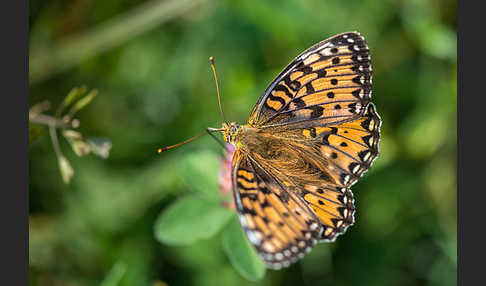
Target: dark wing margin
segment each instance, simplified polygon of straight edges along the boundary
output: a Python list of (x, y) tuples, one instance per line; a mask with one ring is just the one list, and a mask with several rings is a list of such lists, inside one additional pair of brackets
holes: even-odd
[(237, 151), (234, 158), (232, 175), (234, 190), (234, 197), (240, 223), (244, 230), (249, 242), (253, 245), (268, 268), (277, 269), (288, 266), (297, 261), (310, 251), (315, 243), (321, 238), (322, 232), (321, 224), (315, 215), (297, 195), (291, 191), (287, 191), (281, 184), (261, 167), (254, 159)]
[(312, 46), (301, 54), (288, 65), (267, 88), (253, 109), (248, 122), (249, 125), (262, 128), (286, 125), (291, 125), (297, 128), (308, 126), (325, 126), (357, 118), (364, 113), (365, 108), (370, 101), (371, 91), (372, 71), (369, 50), (364, 38), (358, 32), (350, 32), (337, 35)]

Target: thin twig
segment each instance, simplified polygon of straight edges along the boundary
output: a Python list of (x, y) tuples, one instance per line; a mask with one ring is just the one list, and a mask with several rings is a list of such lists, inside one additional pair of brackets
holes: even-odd
[(40, 102), (29, 108), (29, 118), (37, 116), (37, 115), (50, 109), (51, 107), (51, 105), (49, 101), (45, 100), (41, 102)]
[(54, 126), (50, 125), (49, 128), (49, 132), (51, 140), (53, 144), (54, 150), (58, 159), (63, 156), (63, 155), (60, 148), (58, 139), (56, 129)]
[(115, 47), (139, 35), (156, 27), (161, 24), (177, 17), (199, 6), (208, 0), (170, 0), (166, 1), (155, 0), (140, 5), (132, 10), (107, 21), (89, 30), (78, 35), (73, 35), (62, 40), (56, 45), (41, 49), (31, 49), (29, 75), (30, 84), (34, 84), (47, 79), (53, 75), (64, 71), (72, 67), (85, 59)]
[(63, 121), (57, 118), (43, 114), (33, 114), (29, 113), (29, 122), (35, 123), (38, 124), (46, 125), (50, 127), (59, 128), (69, 128), (74, 127), (69, 124), (64, 123)]

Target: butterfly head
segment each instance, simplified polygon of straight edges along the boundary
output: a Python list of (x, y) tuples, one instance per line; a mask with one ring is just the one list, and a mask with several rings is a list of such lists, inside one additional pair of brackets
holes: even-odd
[(231, 122), (230, 124), (223, 123), (222, 128), (223, 129), (224, 129), (223, 133), (224, 141), (231, 144), (236, 145), (237, 141), (238, 134), (240, 130), (240, 126), (235, 122)]

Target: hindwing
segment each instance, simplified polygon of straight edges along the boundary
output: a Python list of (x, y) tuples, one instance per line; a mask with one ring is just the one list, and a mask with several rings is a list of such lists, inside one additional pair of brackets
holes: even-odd
[(303, 257), (305, 253), (310, 251), (313, 245), (319, 240), (322, 229), (318, 219), (300, 197), (286, 189), (284, 185), (260, 166), (255, 160), (248, 156), (236, 151), (233, 161), (233, 171), (232, 175), (234, 188), (234, 196), (239, 219), (249, 241), (256, 249), (260, 256), (270, 268), (278, 269), (282, 267), (286, 267)]

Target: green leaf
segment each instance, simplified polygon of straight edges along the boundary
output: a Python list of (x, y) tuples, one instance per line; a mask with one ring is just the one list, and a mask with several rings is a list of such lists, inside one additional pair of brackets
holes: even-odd
[(200, 239), (210, 238), (219, 231), (224, 224), (232, 217), (233, 212), (224, 208), (216, 202), (207, 201), (197, 196), (192, 195), (183, 198), (174, 203), (165, 211), (160, 215), (155, 224), (155, 236), (160, 242), (171, 245), (188, 245)]
[(182, 158), (179, 166), (181, 169), (181, 173), (186, 183), (192, 188), (204, 195), (205, 197), (214, 201), (218, 200), (222, 197), (219, 192), (218, 182), (218, 178), (220, 166), (220, 158), (215, 152), (201, 151), (191, 152)]
[(258, 255), (252, 245), (248, 241), (236, 216), (235, 216), (223, 233), (223, 248), (236, 270), (244, 277), (249, 280), (254, 281), (262, 279), (264, 277), (266, 270), (264, 263)]
[(86, 106), (98, 95), (98, 91), (95, 89), (93, 89), (86, 95), (77, 101), (71, 108), (68, 113), (68, 118), (73, 118), (74, 115), (80, 110)]
[(56, 115), (61, 115), (65, 108), (70, 105), (88, 90), (86, 86), (82, 86), (80, 87), (74, 87), (68, 94), (64, 99), (60, 106), (59, 106), (57, 110)]

